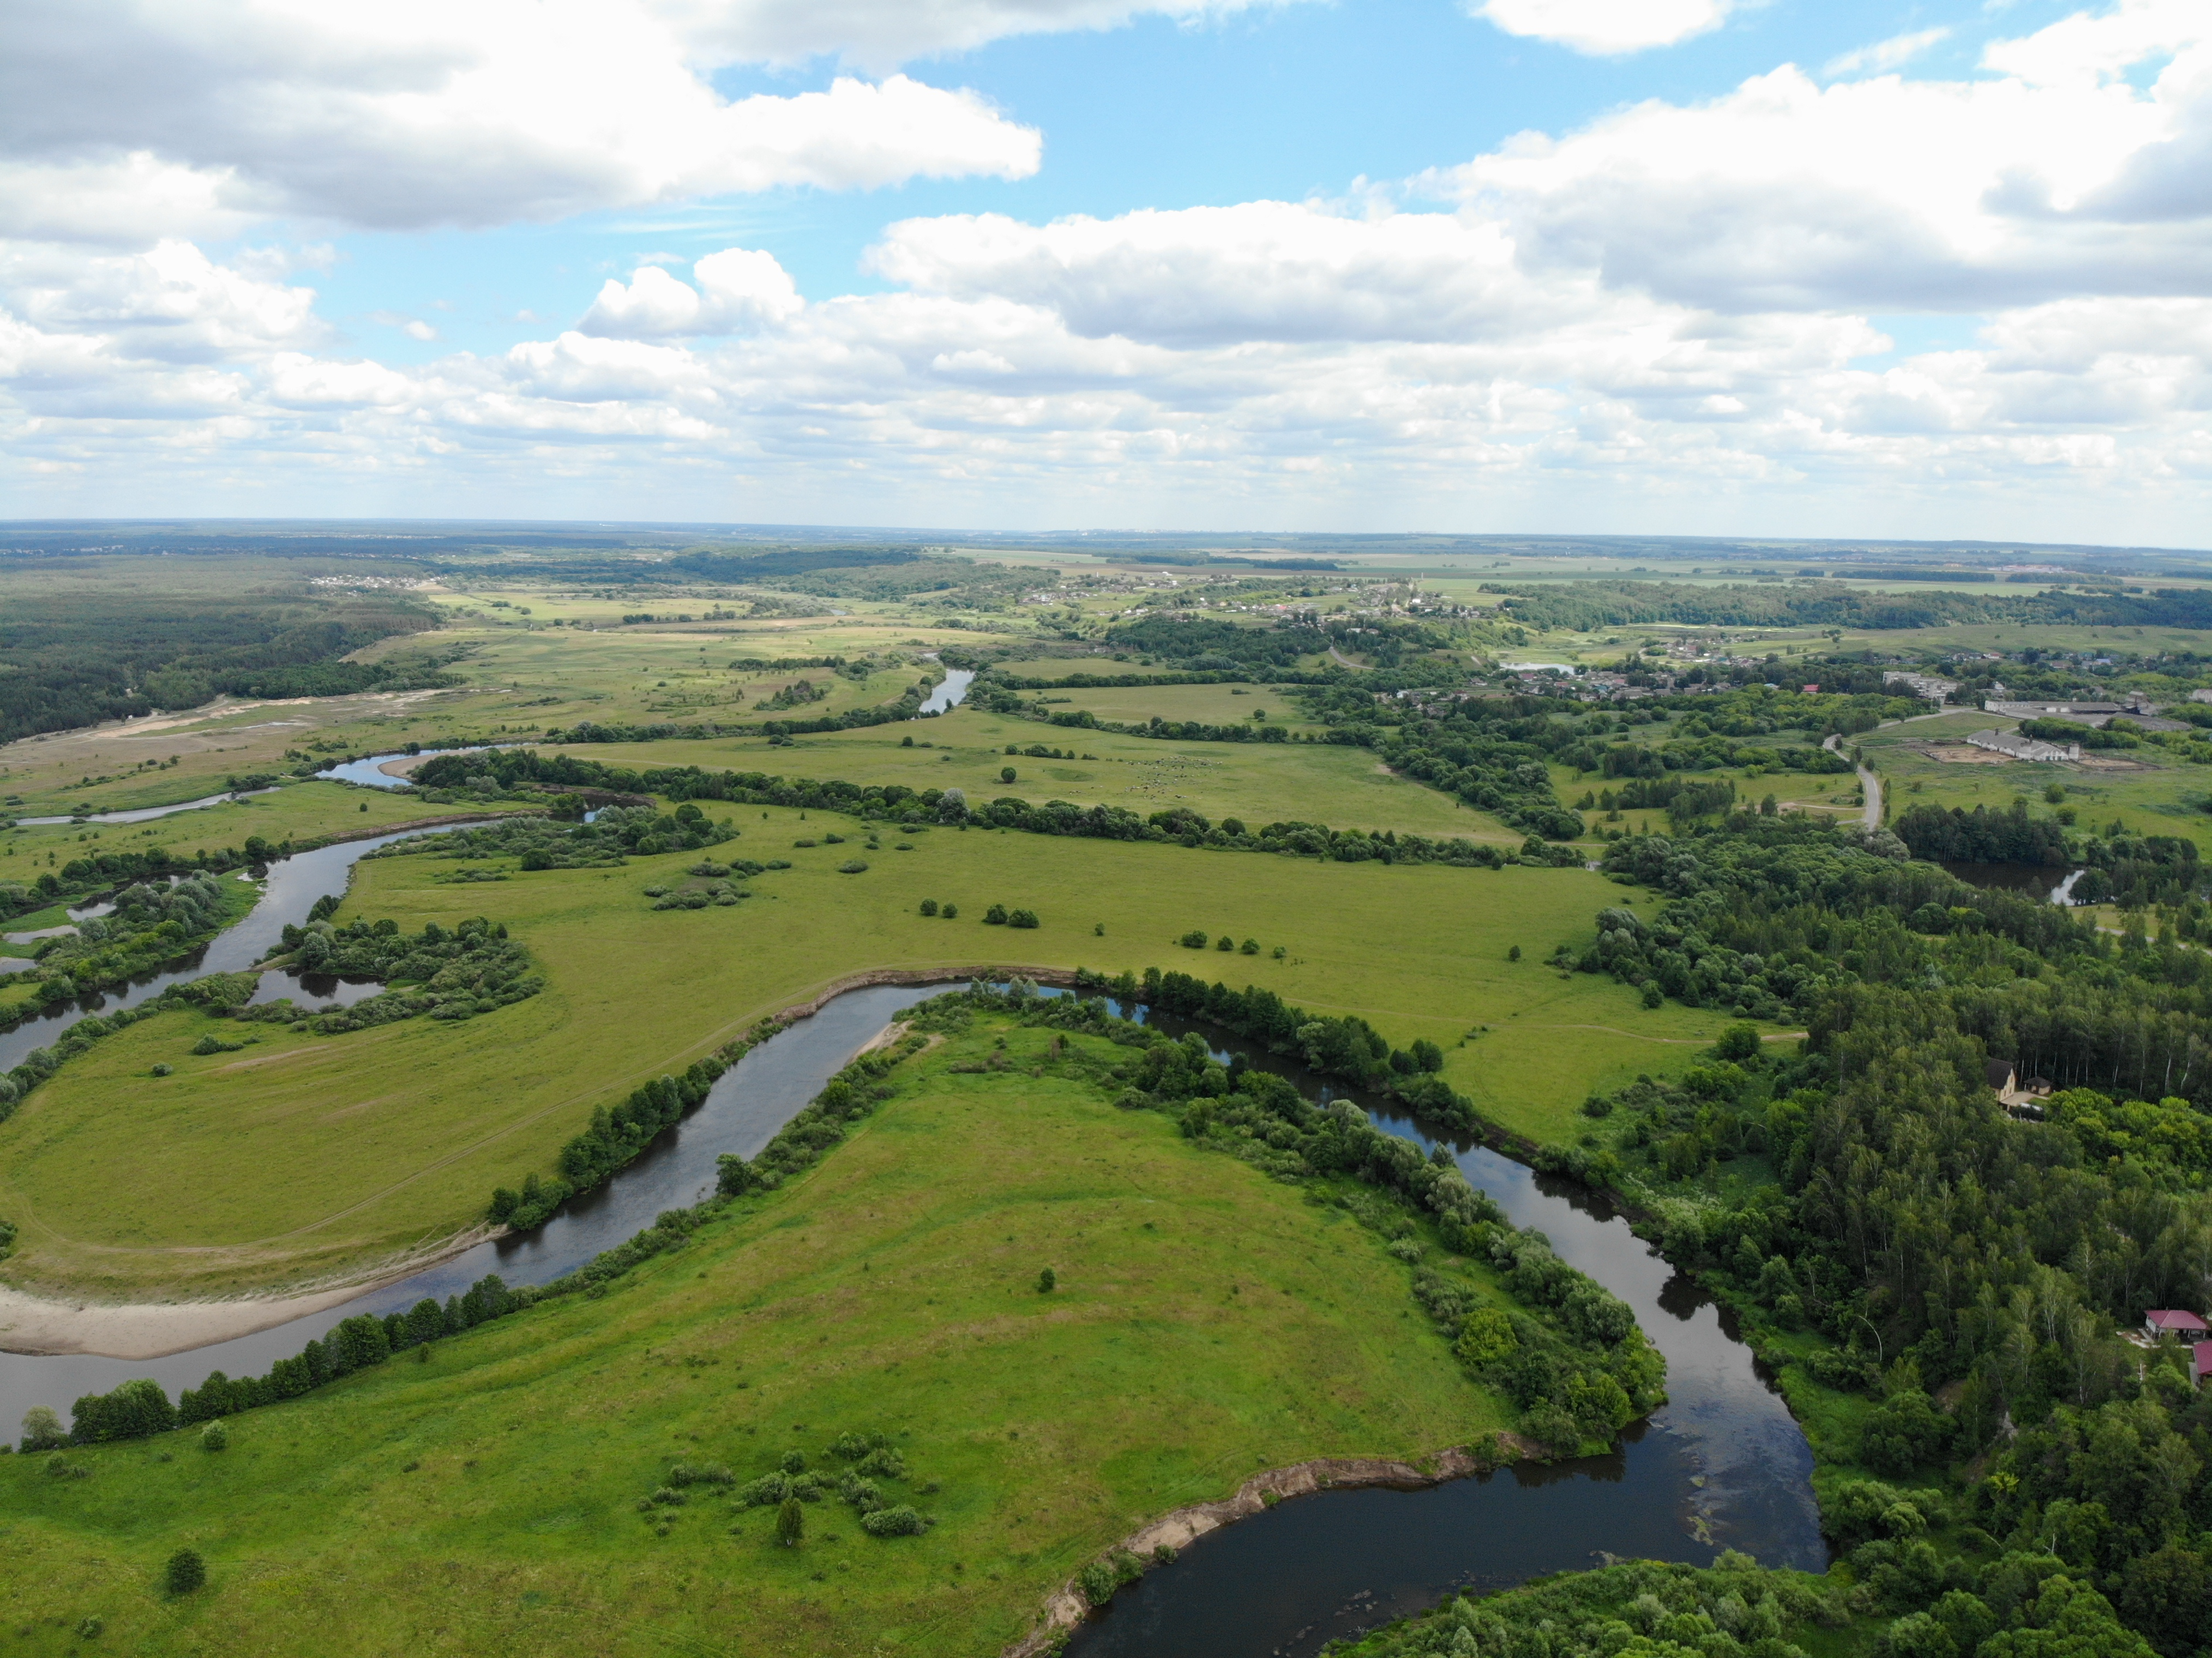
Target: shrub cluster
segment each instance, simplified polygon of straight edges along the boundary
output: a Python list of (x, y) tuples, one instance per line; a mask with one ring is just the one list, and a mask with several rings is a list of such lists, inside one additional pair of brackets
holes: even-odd
[[(496, 1319), (538, 1298), (527, 1291), (514, 1291), (494, 1274), (481, 1279), (464, 1295), (450, 1297), (444, 1305), (426, 1298), (408, 1313), (349, 1317), (294, 1357), (278, 1359), (265, 1376), (231, 1379), (217, 1370), (173, 1404), (157, 1382), (143, 1377), (128, 1381), (107, 1394), (83, 1395), (73, 1404), (69, 1443), (88, 1444), (144, 1437), (195, 1423), (214, 1423), (243, 1411), (299, 1396), (330, 1381), (383, 1362), (393, 1353)], [(25, 1449), (42, 1448), (59, 1424), (38, 1424), (37, 1445), (27, 1417)], [(222, 1437), (203, 1436), (210, 1449), (222, 1448)]]
[[(1793, 1637), (1828, 1650), (1830, 1628), (1852, 1620), (1842, 1594), (1824, 1578), (1808, 1574), (1760, 1569), (1747, 1557), (1728, 1550), (1711, 1569), (1641, 1560), (1559, 1575), (1537, 1584), (1481, 1597), (1455, 1597), (1425, 1615), (1330, 1650), (1341, 1658), (1462, 1658), (1462, 1655), (1616, 1655), (1618, 1658), (1805, 1658)], [(1893, 1648), (1897, 1658), (1942, 1653), (1967, 1658), (1973, 1647), (1899, 1644)]]
[[(920, 1535), (935, 1521), (908, 1503), (893, 1503), (883, 1492), (877, 1481), (904, 1481), (909, 1477), (905, 1458), (884, 1433), (846, 1431), (831, 1442), (830, 1456), (850, 1465), (833, 1479), (823, 1473), (809, 1473), (804, 1453), (795, 1449), (786, 1453), (779, 1467), (738, 1488), (733, 1496), (738, 1509), (820, 1503), (833, 1494), (854, 1509), (863, 1530), (876, 1537)], [(786, 1541), (795, 1541), (803, 1527), (787, 1527), (779, 1517), (779, 1535), (791, 1532)]]
[(639, 1087), (614, 1108), (596, 1107), (588, 1127), (563, 1146), (557, 1158), (558, 1176), (544, 1182), (533, 1171), (519, 1191), (501, 1187), (494, 1191), (487, 1213), (491, 1221), (521, 1231), (538, 1225), (571, 1196), (593, 1188), (641, 1155), (656, 1137), (703, 1100), (714, 1082), (757, 1039), (756, 1035), (692, 1064), (681, 1076), (665, 1075)]
[(1240, 993), (1218, 981), (1210, 986), (1193, 975), (1149, 968), (1140, 979), (1127, 972), (1112, 979), (1078, 969), (1078, 987), (1105, 991), (1123, 1005), (1139, 1002), (1161, 1013), (1206, 1021), (1261, 1042), (1273, 1053), (1296, 1058), (1322, 1076), (1398, 1097), (1418, 1113), (1438, 1124), (1471, 1132), (1481, 1127), (1471, 1101), (1450, 1088), (1441, 1077), (1443, 1053), (1433, 1043), (1422, 1039), (1406, 1050), (1395, 1050), (1389, 1042), (1359, 1017), (1315, 1015), (1284, 1001), (1272, 991), (1249, 986)]
[(839, 1072), (805, 1108), (793, 1116), (750, 1163), (733, 1153), (718, 1157), (718, 1193), (730, 1198), (757, 1189), (771, 1190), (815, 1163), (830, 1148), (845, 1139), (846, 1125), (868, 1114), (886, 1092), (877, 1086), (879, 1078), (927, 1044), (927, 1037), (915, 1030), (892, 1047), (860, 1056)]
[(226, 924), (224, 888), (216, 875), (203, 872), (188, 875), (173, 884), (136, 883), (116, 895), (114, 911), (104, 917), (88, 917), (76, 923), (76, 933), (46, 941), (39, 947), (35, 1000), (38, 1005), (54, 1007), (98, 990), (119, 985), (204, 943)]
[(506, 926), (479, 916), (450, 929), (431, 921), (416, 934), (405, 934), (389, 917), (374, 923), (358, 918), (346, 928), (335, 927), (325, 917), (315, 917), (305, 927), (286, 926), (282, 938), (291, 965), (304, 973), (383, 981), (394, 987), (355, 1005), (318, 1013), (283, 1002), (237, 1006), (229, 1011), (235, 1019), (301, 1024), (326, 1035), (368, 1028), (422, 1015), (444, 1019), (464, 1019), (526, 999), (541, 991), (544, 980), (529, 972), (529, 956), (522, 946), (507, 937)]
[[(705, 770), (696, 767), (636, 769), (532, 749), (515, 749), (476, 756), (505, 783), (541, 782), (658, 795), (686, 802), (707, 800), (839, 811), (899, 824), (964, 824), (1050, 835), (1255, 851), (1352, 862), (1437, 863), (1495, 868), (1533, 859), (1549, 863), (1554, 856), (1540, 845), (1517, 852), (1466, 839), (1437, 840), (1288, 821), (1252, 829), (1233, 817), (1218, 823), (1180, 807), (1142, 817), (1120, 807), (1049, 801), (1039, 806), (1013, 796), (972, 805), (961, 791), (791, 779), (763, 773)], [(1548, 772), (1535, 766), (1549, 799)], [(1578, 861), (1580, 854), (1565, 848), (1566, 862)]]
[[(651, 805), (604, 807), (592, 823), (566, 823), (538, 817), (511, 816), (483, 826), (404, 839), (366, 855), (370, 858), (424, 857), (450, 860), (511, 857), (525, 870), (618, 867), (626, 855), (648, 856), (720, 845), (738, 837), (739, 832), (727, 819), (711, 823), (699, 806), (687, 799), (665, 815)], [(580, 814), (584, 810), (581, 796), (568, 795), (561, 798), (560, 805)], [(426, 774), (461, 756), (441, 756), (422, 768), (418, 780)]]

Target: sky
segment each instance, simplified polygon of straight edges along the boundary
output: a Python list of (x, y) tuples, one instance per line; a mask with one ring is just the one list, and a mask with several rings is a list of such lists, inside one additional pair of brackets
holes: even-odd
[(2196, 0), (76, 0), (0, 15), (0, 516), (460, 516), (971, 527), (1862, 536), (2212, 545), (2212, 3)]

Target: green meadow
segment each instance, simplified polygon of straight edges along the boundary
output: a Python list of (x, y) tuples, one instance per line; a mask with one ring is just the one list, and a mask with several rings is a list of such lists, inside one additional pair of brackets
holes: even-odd
[[(799, 738), (781, 747), (760, 738), (543, 746), (545, 751), (642, 768), (690, 766), (925, 789), (960, 787), (974, 800), (1005, 795), (1121, 806), (1142, 814), (1182, 806), (1214, 820), (1236, 816), (1251, 824), (1298, 821), (1519, 845), (1523, 836), (1437, 790), (1389, 773), (1369, 750), (1332, 744), (1177, 742), (1051, 726), (963, 707), (938, 719)], [(1076, 758), (1060, 760), (1005, 754), (1006, 745), (1056, 749)], [(1000, 774), (1010, 766), (1017, 774), (1010, 784)]]
[[(1510, 1424), (1511, 1408), (1472, 1386), (1410, 1294), (1410, 1270), (1316, 1182), (1294, 1188), (1183, 1139), (1165, 1116), (1114, 1109), (1106, 1069), (1122, 1050), (988, 1019), (890, 1074), (895, 1094), (814, 1170), (775, 1193), (744, 1200), (598, 1297), (562, 1299), (404, 1355), (295, 1401), (237, 1416), (225, 1451), (203, 1451), (196, 1429), (63, 1455), (85, 1478), (50, 1478), (46, 1458), (0, 1457), (11, 1652), (70, 1652), (86, 1619), (118, 1652), (520, 1653), (976, 1655), (1030, 1631), (1047, 1594), (1103, 1548), (1169, 1509), (1228, 1494), (1254, 1472), (1327, 1455), (1420, 1455)], [(836, 1476), (830, 1441), (848, 1430), (885, 1434), (907, 1466), (884, 1490), (934, 1519), (922, 1536), (872, 1538), (836, 1496), (806, 1509), (804, 1542), (779, 1546), (773, 1508), (736, 1509), (726, 1489), (693, 1484), (676, 1503), (648, 1502), (677, 1463), (726, 1466), (740, 1482), (775, 1469), (789, 1451)], [(185, 1546), (207, 1559), (208, 1587), (185, 1600), (160, 1592), (161, 1563)], [(1443, 1262), (1486, 1300), (1500, 1294), (1486, 1266)], [(1006, 1071), (979, 1072), (1002, 1034)]]
[[(653, 910), (646, 887), (682, 884), (696, 853), (634, 859), (623, 869), (525, 872), (493, 863), (469, 866), (495, 879), (458, 883), (455, 860), (427, 855), (364, 860), (337, 919), (392, 917), (406, 931), (482, 914), (507, 924), (547, 981), (540, 995), (460, 1023), (419, 1019), (331, 1036), (170, 1011), (106, 1038), (30, 1095), (0, 1130), (0, 1212), (21, 1229), (10, 1279), (109, 1299), (232, 1293), (355, 1270), (476, 1222), (492, 1187), (552, 1169), (556, 1152), (599, 1106), (713, 1051), (763, 1017), (865, 969), (1166, 969), (1267, 987), (1315, 1011), (1360, 1014), (1400, 1047), (1425, 1036), (1446, 1050), (1445, 1078), (1508, 1128), (1545, 1140), (1571, 1138), (1586, 1093), (1684, 1064), (1725, 1022), (1712, 1010), (1644, 1009), (1629, 987), (1543, 965), (1555, 946), (1588, 941), (1597, 909), (1634, 896), (1589, 871), (1339, 864), (1228, 852), (939, 828), (869, 848), (857, 821), (793, 811), (731, 808), (743, 836), (718, 852), (794, 865), (751, 879), (750, 898), (732, 908)], [(1256, 944), (1257, 955), (1179, 948), (1189, 929)], [(214, 1029), (259, 1038), (239, 1053), (193, 1056), (198, 1038)], [(1036, 930), (988, 926), (980, 919), (993, 902), (1036, 912)], [(958, 905), (957, 920), (920, 914), (923, 898)], [(834, 832), (845, 844), (796, 847)]]
[[(40, 872), (85, 856), (165, 848), (184, 855), (243, 847), (247, 839), (257, 835), (273, 843), (337, 836), (353, 837), (429, 817), (479, 811), (479, 807), (428, 804), (412, 792), (360, 788), (333, 781), (295, 781), (276, 791), (136, 824), (77, 823), (23, 825), (0, 833), (0, 884), (33, 880)], [(486, 810), (494, 815), (514, 808), (495, 804)]]
[[(2181, 762), (2155, 747), (2086, 752), (2081, 762), (1962, 761), (1920, 752), (1920, 744), (1964, 752), (1966, 733), (1994, 728), (2012, 729), (2018, 722), (1971, 710), (1886, 727), (1856, 739), (1882, 778), (1891, 819), (1917, 805), (2005, 810), (2023, 795), (2039, 817), (2062, 806), (2073, 809), (2081, 826), (2100, 829), (2117, 818), (2141, 833), (2185, 837), (2212, 855), (2212, 817), (2205, 803), (2212, 795), (2212, 769)], [(2063, 792), (2061, 802), (2049, 802), (2045, 791), (2055, 787)]]

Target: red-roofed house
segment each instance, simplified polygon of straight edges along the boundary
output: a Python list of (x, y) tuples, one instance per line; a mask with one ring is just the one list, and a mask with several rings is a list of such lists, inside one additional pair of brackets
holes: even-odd
[(2150, 1309), (2145, 1315), (2145, 1329), (2154, 1338), (2170, 1333), (2188, 1339), (2201, 1341), (2212, 1333), (2203, 1318), (2186, 1309)]
[(2197, 1343), (2193, 1348), (2193, 1377), (2197, 1385), (2201, 1388), (2209, 1376), (2212, 1376), (2212, 1341)]

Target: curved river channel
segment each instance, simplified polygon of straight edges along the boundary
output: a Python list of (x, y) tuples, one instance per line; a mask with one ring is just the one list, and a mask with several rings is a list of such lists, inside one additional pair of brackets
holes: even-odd
[[(1541, 1229), (1561, 1255), (1626, 1301), (1668, 1363), (1670, 1402), (1612, 1455), (1405, 1491), (1376, 1488), (1316, 1492), (1221, 1530), (1120, 1594), (1108, 1612), (1078, 1631), (1068, 1652), (1086, 1658), (1306, 1658), (1327, 1642), (1433, 1605), (1458, 1588), (1489, 1589), (1617, 1555), (1706, 1562), (1723, 1546), (1740, 1548), (1767, 1564), (1822, 1570), (1827, 1562), (1809, 1483), (1813, 1459), (1803, 1436), (1716, 1305), (1644, 1244), (1596, 1193), (1534, 1172), (1483, 1146), (1445, 1141), (1462, 1169), (1520, 1225)], [(854, 989), (752, 1050), (717, 1082), (702, 1104), (612, 1181), (527, 1236), (498, 1238), (354, 1301), (267, 1330), (151, 1361), (0, 1353), (0, 1430), (34, 1403), (66, 1413), (76, 1397), (150, 1376), (173, 1395), (216, 1370), (257, 1375), (350, 1315), (387, 1312), (458, 1292), (489, 1272), (514, 1283), (545, 1283), (631, 1236), (663, 1209), (696, 1202), (711, 1190), (720, 1152), (753, 1156), (855, 1053), (904, 1009), (946, 987), (883, 987)], [(209, 945), (201, 959), (110, 1001), (137, 1002), (175, 979), (251, 965), (325, 892), (342, 891), (352, 863), (385, 837), (302, 854), (271, 866), (267, 894), (252, 913)], [(1316, 1100), (1343, 1093), (1295, 1065), (1199, 1026), (1221, 1058), (1277, 1071)], [(90, 1009), (76, 1008), (0, 1036), (0, 1064), (9, 1064)], [(1421, 1125), (1353, 1094), (1379, 1127), (1431, 1148), (1439, 1142)], [(1162, 1020), (1172, 1035), (1194, 1028)]]

